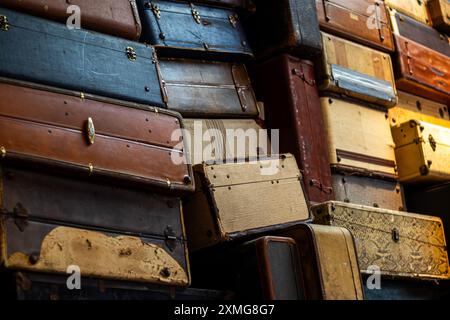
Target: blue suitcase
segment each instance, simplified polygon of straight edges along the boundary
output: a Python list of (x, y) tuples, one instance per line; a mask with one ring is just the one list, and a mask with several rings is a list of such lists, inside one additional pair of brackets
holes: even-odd
[(160, 107), (164, 107), (158, 73), (157, 59), (153, 47), (81, 29), (70, 30), (63, 24), (53, 22), (0, 7), (0, 41), (1, 45), (0, 56), (0, 75), (7, 77), (50, 85), (57, 87)]

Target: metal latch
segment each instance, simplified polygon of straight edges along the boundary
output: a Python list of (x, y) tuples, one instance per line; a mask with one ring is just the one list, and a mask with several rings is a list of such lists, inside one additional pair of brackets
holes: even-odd
[(86, 122), (86, 136), (87, 140), (90, 145), (94, 144), (95, 140), (95, 127), (93, 121), (91, 117), (89, 117)]
[(201, 18), (200, 14), (195, 8), (193, 4), (190, 4), (191, 8), (192, 15), (194, 19), (197, 24), (201, 24)]
[(234, 28), (238, 27), (237, 26), (238, 15), (236, 14), (233, 14), (229, 15), (229, 20), (231, 24), (233, 27)]
[(156, 4), (148, 2), (146, 2), (144, 6), (148, 9), (150, 9), (153, 13), (157, 20), (160, 20), (161, 16), (161, 12), (159, 8)]
[(0, 156), (1, 158), (5, 158), (6, 156), (6, 152), (7, 154), (6, 148), (3, 146), (1, 146), (0, 149)]
[(399, 229), (394, 228), (392, 231), (392, 240), (397, 243), (398, 242), (400, 241), (400, 234), (398, 230)]
[(165, 239), (165, 243), (169, 250), (174, 251), (177, 246), (177, 239), (172, 227), (170, 226), (171, 225), (167, 226), (164, 232)]
[(1, 15), (0, 16), (0, 30), (4, 31), (8, 31), (10, 26), (8, 20), (7, 16)]
[(433, 136), (430, 133), (429, 138), (429, 140), (428, 138), (431, 147), (434, 152), (435, 152), (437, 147), (437, 143)]
[(137, 55), (135, 49), (132, 47), (127, 47), (126, 50), (126, 54), (129, 60), (132, 61), (136, 61), (137, 59)]

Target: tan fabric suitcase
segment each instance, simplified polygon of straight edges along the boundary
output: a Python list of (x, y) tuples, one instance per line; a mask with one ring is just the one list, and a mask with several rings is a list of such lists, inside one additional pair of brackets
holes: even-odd
[(414, 95), (399, 90), (398, 95), (399, 101), (395, 107), (389, 109), (389, 115), (391, 126), (398, 126), (412, 119), (423, 121), (450, 128), (450, 115), (448, 107), (444, 104), (439, 103)]
[(339, 202), (329, 202), (311, 207), (314, 223), (343, 227), (351, 231), (355, 239), (361, 273), (373, 274), (373, 267), (378, 267), (382, 275), (436, 279), (450, 279), (448, 257), (443, 226), (440, 218), (435, 217), (382, 209)]
[(392, 63), (390, 55), (338, 37), (322, 32), (322, 38), (324, 50), (322, 56), (321, 63), (317, 63), (318, 68), (319, 86), (319, 90), (342, 94), (372, 103), (388, 107), (394, 106), (397, 102), (395, 81)]
[(407, 15), (422, 23), (430, 25), (431, 23), (427, 7), (427, 0), (385, 0), (386, 6), (389, 8), (395, 9), (402, 13)]
[[(185, 218), (190, 250), (192, 251), (235, 239), (240, 239), (267, 231), (275, 230), (287, 224), (306, 220), (310, 217), (301, 182), (301, 175), (295, 159), (292, 155), (288, 154), (272, 160), (266, 160), (236, 163), (216, 164), (203, 164), (195, 166), (195, 171), (197, 186), (196, 193), (184, 202)], [(270, 172), (269, 168), (278, 169), (278, 172)]]
[(328, 142), (330, 161), (331, 166), (342, 169), (353, 169), (359, 171), (364, 175), (380, 175), (387, 178), (395, 179), (396, 175), (394, 145), (391, 134), (389, 120), (385, 111), (372, 106), (356, 103), (358, 102), (332, 97), (321, 97), (321, 104), (325, 120), (326, 132), (328, 138)]
[(396, 127), (392, 127), (392, 132), (396, 146), (395, 151), (398, 167), (399, 180), (406, 183), (432, 183), (446, 181), (450, 181), (450, 128), (440, 126), (425, 122), (421, 122), (416, 120), (411, 120)]

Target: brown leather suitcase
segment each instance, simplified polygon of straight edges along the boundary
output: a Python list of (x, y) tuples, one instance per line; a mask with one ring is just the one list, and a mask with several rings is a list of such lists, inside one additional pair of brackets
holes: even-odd
[(267, 159), (244, 162), (228, 162), (224, 164), (203, 164), (194, 166), (197, 192), (184, 201), (186, 228), (189, 241), (189, 250), (194, 251), (235, 240), (236, 241), (282, 228), (287, 225), (309, 220), (309, 211), (302, 187), (301, 174), (292, 155), (287, 154)]
[(0, 83), (0, 147), (2, 160), (7, 161), (41, 165), (47, 168), (75, 172), (87, 178), (107, 178), (140, 184), (163, 191), (182, 192), (189, 192), (194, 190), (192, 168), (185, 161), (184, 144), (183, 140), (171, 141), (172, 132), (182, 129), (182, 119), (180, 114), (161, 109), (103, 98), (97, 96), (4, 79)]
[(101, 1), (87, 0), (2, 0), (1, 5), (9, 8), (45, 18), (59, 21), (65, 23), (73, 12), (67, 13), (69, 6), (74, 5), (78, 6), (81, 11), (81, 27), (92, 30), (128, 39), (135, 40), (139, 39), (141, 32), (141, 24), (135, 0), (103, 0)]
[(395, 49), (387, 11), (383, 1), (377, 0), (316, 0), (316, 4), (320, 26), (322, 30), (360, 43), (381, 50), (393, 52)]
[(329, 166), (329, 160), (327, 156), (327, 142), (324, 129), (324, 123), (314, 72), (314, 67), (312, 62), (287, 55), (282, 55), (256, 65), (253, 69), (253, 76), (258, 99), (264, 102), (264, 110), (267, 128), (278, 129), (280, 136), (280, 152), (293, 153), (296, 158), (304, 179), (306, 192), (310, 201), (319, 203), (332, 199), (331, 172)]
[(447, 0), (428, 0), (428, 7), (432, 22), (433, 26), (437, 29), (450, 34), (450, 2)]
[(282, 232), (283, 236), (292, 238), (296, 241), (301, 265), (301, 273), (304, 286), (304, 293), (306, 300), (364, 300), (364, 295), (354, 239), (352, 235), (348, 230), (343, 228), (309, 224), (300, 224)]

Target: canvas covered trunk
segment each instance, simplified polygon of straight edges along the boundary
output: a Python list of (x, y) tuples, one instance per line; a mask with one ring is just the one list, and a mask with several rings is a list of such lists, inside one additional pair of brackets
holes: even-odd
[(428, 12), (427, 7), (427, 2), (428, 0), (424, 1), (420, 0), (421, 1), (413, 0), (385, 0), (386, 5), (390, 9), (394, 9), (413, 18), (418, 21), (424, 24), (429, 24), (431, 23)]
[(190, 243), (190, 250), (194, 251), (220, 243), (240, 239), (278, 229), (288, 224), (306, 220), (310, 217), (302, 186), (302, 178), (294, 157), (289, 155), (275, 156), (271, 159), (245, 162), (218, 164), (204, 164), (195, 166), (197, 192), (185, 201), (186, 226)]
[(137, 0), (143, 27), (141, 40), (155, 46), (162, 55), (170, 56), (197, 57), (212, 57), (225, 60), (245, 60), (252, 58), (253, 54), (243, 29), (239, 15), (234, 9), (215, 7), (189, 2), (184, 2), (165, 0)]
[(431, 123), (445, 127), (450, 128), (450, 115), (448, 107), (444, 104), (436, 102), (411, 94), (401, 91), (398, 92), (399, 103), (394, 107), (389, 109), (389, 114), (391, 126), (398, 126), (412, 119)]
[(322, 39), (324, 48), (321, 60), (317, 65), (317, 76), (320, 82), (319, 89), (323, 91), (347, 95), (364, 101), (381, 105), (387, 107), (393, 107), (397, 102), (397, 95), (391, 59), (390, 55), (332, 35), (327, 33), (322, 32)]
[(356, 173), (367, 176), (380, 176), (391, 180), (396, 178), (396, 166), (394, 148), (394, 143), (391, 134), (390, 124), (385, 110), (372, 106), (362, 104), (354, 100), (346, 100), (330, 96), (321, 98), (321, 102), (325, 123), (325, 133), (327, 133), (330, 163), (332, 167), (347, 171), (351, 169)]
[(379, 269), (381, 275), (428, 279), (450, 279), (449, 263), (443, 226), (440, 218), (352, 204), (340, 202), (328, 202), (311, 208), (314, 222), (319, 224), (343, 227), (351, 231), (355, 238), (360, 268), (363, 274), (373, 274), (375, 267)]
[(395, 152), (397, 160), (399, 180), (406, 183), (432, 183), (450, 181), (450, 128), (443, 127), (429, 123), (417, 121), (413, 119), (404, 123), (397, 127), (392, 127), (392, 133), (396, 147)]
[(253, 49), (258, 57), (268, 57), (280, 53), (286, 53), (301, 57), (311, 57), (321, 53), (322, 47), (315, 4), (314, 0), (254, 0), (256, 7), (256, 11), (252, 14), (245, 18), (245, 26)]
[(333, 173), (333, 187), (335, 196), (335, 200), (350, 203), (369, 206), (386, 209), (402, 211), (405, 211), (404, 193), (403, 188), (398, 182), (369, 177), (365, 177), (359, 176), (352, 172), (347, 172), (337, 172)]
[(164, 106), (157, 69), (157, 57), (152, 47), (132, 41), (109, 36), (81, 29), (70, 30), (65, 25), (0, 7), (0, 16), (4, 16), (3, 20), (4, 28), (0, 34), (0, 42), (2, 46), (0, 53), (0, 76), (35, 82), (85, 93), (93, 94), (160, 107)]
[(331, 183), (331, 172), (329, 166), (329, 160), (327, 156), (327, 139), (325, 135), (323, 117), (312, 62), (287, 55), (280, 55), (264, 62), (257, 64), (253, 69), (255, 89), (259, 99), (264, 102), (265, 123), (269, 129), (279, 130), (280, 144), (280, 152), (288, 152), (294, 154), (304, 179), (306, 192), (310, 201), (319, 203), (332, 199), (333, 193)]
[(141, 33), (141, 24), (135, 0), (106, 0), (101, 1), (101, 6), (99, 1), (85, 0), (19, 0), (2, 0), (1, 4), (12, 9), (54, 20), (64, 23), (66, 23), (74, 12), (71, 6), (75, 5), (79, 7), (81, 16), (80, 22), (82, 28), (88, 29), (132, 40), (138, 40)]
[(160, 67), (164, 100), (167, 104), (167, 108), (180, 112), (184, 117), (227, 118), (255, 118), (258, 114), (258, 110), (257, 103), (245, 65), (238, 63), (234, 63), (177, 59), (161, 59), (160, 63)]
[(40, 273), (22, 272), (8, 272), (0, 275), (0, 284), (2, 288), (0, 295), (3, 301), (34, 301), (38, 300), (53, 301), (82, 301), (91, 300), (114, 301), (156, 300), (175, 301), (179, 300), (188, 301), (194, 300), (217, 301), (229, 300), (233, 299), (233, 293), (201, 289), (172, 287), (160, 285), (151, 285), (127, 281), (119, 281), (90, 278), (82, 278), (81, 283), (81, 289), (77, 290), (70, 290), (67, 286), (67, 276), (53, 275)]
[(209, 162), (222, 163), (228, 160), (241, 159), (256, 159), (260, 156), (266, 156), (271, 154), (271, 146), (267, 134), (255, 120), (247, 119), (184, 119), (184, 125), (190, 137), (190, 158), (192, 164), (200, 164), (203, 162)]
[(65, 274), (68, 267), (72, 265), (79, 266), (82, 277), (92, 277), (163, 284), (177, 286), (187, 286), (190, 282), (189, 266), (180, 199), (172, 196), (157, 195), (145, 190), (119, 186), (108, 183), (89, 182), (17, 167), (1, 166), (0, 243), (2, 248), (0, 260), (5, 269), (58, 274)]
[(304, 294), (306, 300), (363, 300), (364, 296), (355, 247), (354, 239), (351, 233), (347, 230), (343, 228), (309, 224), (300, 224), (280, 233), (284, 236), (292, 238), (296, 241), (301, 268), (301, 274), (304, 286)]
[(278, 300), (301, 300), (305, 299), (303, 277), (296, 243), (292, 238), (266, 236), (245, 243), (200, 253), (192, 256), (193, 276), (196, 280), (196, 286), (235, 292), (237, 299)]
[(143, 184), (148, 187), (164, 191), (188, 192), (194, 190), (192, 168), (185, 161), (180, 163), (172, 159), (185, 159), (183, 136), (177, 141), (172, 141), (172, 132), (182, 129), (182, 119), (179, 114), (166, 110), (104, 98), (96, 96), (58, 89), (5, 79), (0, 79), (0, 94), (2, 98), (0, 102), (0, 152), (3, 161), (42, 165), (49, 169), (76, 173), (87, 178), (105, 178)]
[(356, 42), (381, 50), (392, 52), (395, 50), (387, 12), (386, 8), (383, 1), (375, 0), (316, 0), (316, 5), (321, 29)]
[(450, 3), (446, 0), (428, 0), (428, 6), (432, 23), (434, 27), (446, 33), (450, 33)]

